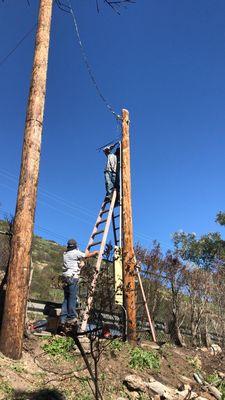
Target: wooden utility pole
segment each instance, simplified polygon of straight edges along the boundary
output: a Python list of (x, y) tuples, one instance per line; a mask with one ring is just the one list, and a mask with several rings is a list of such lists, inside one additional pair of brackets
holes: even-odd
[(135, 279), (135, 269), (136, 263), (133, 245), (133, 229), (132, 216), (131, 193), (131, 184), (130, 161), (130, 149), (129, 126), (130, 122), (129, 117), (129, 112), (123, 108), (122, 113), (122, 217), (123, 239), (123, 263), (124, 285), (124, 301), (127, 314), (127, 325), (128, 339), (131, 344), (135, 346), (137, 337), (136, 332), (136, 302)]
[(26, 119), (20, 176), (15, 217), (13, 228), (13, 233), (5, 302), (0, 341), (0, 350), (7, 356), (14, 359), (19, 359), (22, 354), (22, 349), (27, 298), (29, 282), (31, 258), (31, 249), (33, 230), (39, 169), (41, 145), (42, 129), (45, 99), (50, 32), (53, 0), (40, 0), (39, 16), (37, 29), (34, 59)]

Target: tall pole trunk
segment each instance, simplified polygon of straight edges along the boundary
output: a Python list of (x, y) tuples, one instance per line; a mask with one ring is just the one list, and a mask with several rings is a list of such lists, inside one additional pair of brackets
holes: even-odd
[(128, 339), (131, 344), (135, 345), (137, 340), (136, 325), (136, 302), (135, 279), (135, 269), (136, 263), (133, 245), (133, 231), (132, 216), (131, 193), (130, 155), (129, 120), (129, 112), (123, 108), (122, 113), (122, 216), (123, 238), (123, 263), (124, 285), (124, 300), (127, 316), (127, 328)]
[(4, 313), (0, 341), (0, 350), (7, 356), (14, 359), (19, 359), (22, 353), (22, 349), (27, 297), (29, 283), (31, 256), (31, 249), (33, 230), (39, 169), (41, 145), (42, 129), (44, 109), (46, 86), (51, 20), (53, 0), (40, 0), (39, 15), (32, 75), (26, 118), (23, 148), (20, 176), (15, 217), (13, 228), (13, 234), (11, 248)]

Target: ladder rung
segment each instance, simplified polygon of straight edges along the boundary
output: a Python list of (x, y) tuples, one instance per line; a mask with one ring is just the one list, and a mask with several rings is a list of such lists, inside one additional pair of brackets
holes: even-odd
[(104, 210), (100, 212), (100, 215), (102, 215), (109, 212), (109, 209), (105, 210)]
[(115, 231), (119, 230), (121, 228), (118, 227), (114, 229), (116, 230)]
[(113, 219), (119, 218), (120, 215), (118, 214), (112, 217), (115, 218)]
[(106, 223), (104, 222), (107, 222), (107, 219), (104, 219), (102, 220), (97, 223), (96, 224), (97, 228), (100, 224)]
[(98, 235), (104, 233), (104, 229), (96, 232), (92, 235), (93, 238)]
[(102, 243), (100, 240), (99, 242), (95, 242), (89, 245), (88, 248), (89, 249), (92, 247), (96, 246)]

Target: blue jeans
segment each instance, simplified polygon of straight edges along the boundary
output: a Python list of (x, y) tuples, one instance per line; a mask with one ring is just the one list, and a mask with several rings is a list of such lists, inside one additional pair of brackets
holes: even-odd
[(61, 310), (61, 323), (65, 323), (67, 319), (75, 318), (77, 317), (77, 313), (76, 309), (77, 301), (78, 280), (72, 277), (70, 278), (68, 278), (70, 277), (66, 278), (66, 283), (64, 287), (64, 299)]
[(104, 172), (105, 178), (106, 196), (111, 197), (115, 186), (116, 180), (116, 173), (110, 171), (106, 171)]

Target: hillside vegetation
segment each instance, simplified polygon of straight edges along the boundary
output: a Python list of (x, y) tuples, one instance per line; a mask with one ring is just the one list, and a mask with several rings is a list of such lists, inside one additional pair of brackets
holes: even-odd
[[(65, 248), (54, 241), (48, 240), (36, 235), (34, 235), (32, 247), (32, 262), (33, 270), (32, 281), (30, 291), (30, 297), (37, 299), (56, 301), (60, 301), (62, 298), (62, 291), (58, 289), (55, 289), (57, 280), (62, 271), (62, 255)], [(0, 235), (0, 267), (1, 271), (5, 270), (8, 261), (9, 253), (9, 236)], [(0, 220), (0, 231), (8, 231), (8, 225), (7, 221)]]

